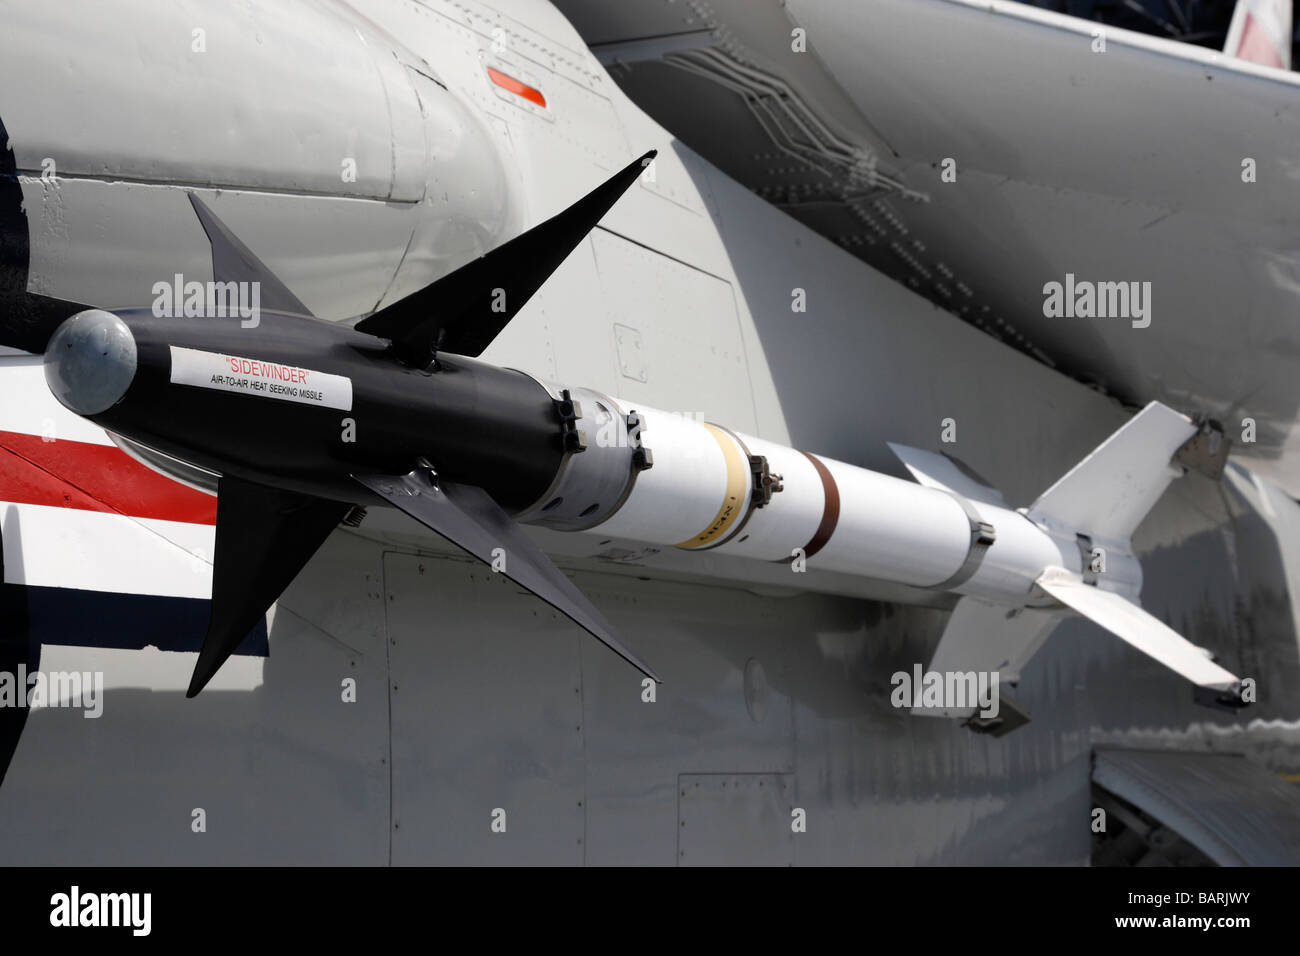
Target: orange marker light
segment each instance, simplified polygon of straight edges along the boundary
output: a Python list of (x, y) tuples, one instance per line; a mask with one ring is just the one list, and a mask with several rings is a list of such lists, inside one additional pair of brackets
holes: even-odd
[(489, 66), (486, 70), (493, 83), (508, 91), (526, 99), (545, 109), (547, 104), (544, 96), (540, 91), (521, 82)]

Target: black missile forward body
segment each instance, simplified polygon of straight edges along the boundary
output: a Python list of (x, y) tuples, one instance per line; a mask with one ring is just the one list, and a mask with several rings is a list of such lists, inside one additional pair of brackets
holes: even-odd
[(314, 319), (262, 311), (257, 327), (244, 329), (239, 318), (166, 318), (142, 310), (116, 313), (136, 345), (136, 370), (126, 393), (111, 408), (87, 416), (107, 430), (216, 473), (341, 501), (357, 501), (356, 473), (405, 475), (424, 458), (435, 464), (440, 479), (480, 486), (508, 511), (516, 512), (543, 495), (562, 459), (562, 434), (549, 392), (530, 376), (463, 356), (439, 353), (435, 371), (396, 363), (386, 342), (351, 328)]
[(331, 323), (312, 317), (299, 299), (192, 193), (190, 201), (211, 243), (215, 283), (258, 283), (262, 307), (253, 322), (238, 314), (183, 318), (156, 314), (152, 308), (109, 311), (68, 303), (29, 311), (49, 326), (23, 329), (23, 348), (45, 340), (46, 382), (64, 406), (140, 447), (216, 475), (218, 501), (211, 620), (187, 696), (197, 694), (344, 517), (357, 505), (385, 504), (398, 508), (485, 562), (506, 556), (502, 573), (542, 598), (657, 681), (652, 671), (618, 641), (607, 621), (511, 518), (544, 496), (561, 466), (573, 410), (530, 376), (476, 359), (654, 158), (651, 151), (568, 209), (419, 291), (357, 322)]

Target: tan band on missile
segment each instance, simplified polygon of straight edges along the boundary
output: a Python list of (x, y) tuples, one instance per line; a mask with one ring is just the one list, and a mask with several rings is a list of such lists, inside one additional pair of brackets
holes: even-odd
[(717, 514), (706, 528), (694, 536), (674, 546), (679, 548), (692, 549), (700, 548), (720, 539), (747, 510), (745, 499), (749, 476), (748, 463), (726, 430), (705, 422), (702, 426), (713, 435), (723, 453), (727, 474), (726, 489), (722, 505)]

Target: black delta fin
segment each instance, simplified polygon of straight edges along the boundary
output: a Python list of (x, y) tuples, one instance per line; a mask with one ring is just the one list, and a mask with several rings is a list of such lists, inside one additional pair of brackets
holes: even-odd
[(219, 479), (216, 534), (210, 624), (186, 696), (195, 697), (221, 667), (261, 617), (307, 563), (352, 506), (343, 503), (319, 499), (226, 476)]
[(354, 326), (361, 332), (392, 340), (400, 358), (409, 363), (424, 366), (438, 349), (471, 357), (479, 356), (629, 188), (658, 153), (652, 149), (564, 211), (440, 279), (369, 316)]
[(284, 284), (216, 215), (195, 193), (189, 192), (189, 199), (211, 244), (212, 268), (215, 282), (256, 282), (259, 286), (260, 306), (271, 311), (307, 316), (313, 314)]
[(429, 468), (420, 468), (404, 476), (354, 475), (356, 480), (421, 523), (485, 563), (493, 565), (494, 549), (502, 548), (506, 562), (500, 572), (564, 614), (651, 679), (660, 681), (654, 671), (620, 643), (603, 615), (487, 493), (478, 487), (437, 481)]

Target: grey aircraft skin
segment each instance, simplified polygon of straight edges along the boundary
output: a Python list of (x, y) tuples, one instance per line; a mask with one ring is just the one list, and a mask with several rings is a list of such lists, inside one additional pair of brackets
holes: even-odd
[[(894, 705), (894, 676), (928, 664), (955, 604), (951, 594), (792, 565), (530, 527), (529, 533), (663, 680), (656, 686), (549, 606), (395, 511), (373, 507), (359, 526), (340, 526), (273, 607), (261, 641), (255, 633), (195, 700), (185, 699), (211, 591), (212, 518), (194, 474), (137, 462), (134, 450), (62, 408), (46, 390), (40, 354), (0, 350), (1, 672), (102, 674), (98, 717), (80, 706), (0, 707), (0, 863), (48, 864), (1073, 864), (1094, 860), (1096, 808), (1179, 834), (1173, 843), (1134, 841), (1102, 862), (1300, 863), (1300, 504), (1233, 450), (1220, 479), (1190, 469), (1169, 486), (1132, 538), (1143, 569), (1142, 606), (1258, 690), (1240, 711), (1198, 705), (1187, 681), (1087, 620), (1060, 622), (1004, 697), (1032, 719), (998, 735)], [(210, 282), (213, 250), (188, 198), (195, 194), (319, 317), (337, 322), (378, 311), (562, 210), (651, 148), (659, 158), (482, 355), (545, 382), (574, 383), (910, 481), (888, 442), (950, 453), (1018, 506), (1028, 505), (1156, 397), (1191, 417), (1224, 407), (1134, 392), (1128, 405), (987, 334), (851, 254), (722, 173), (634, 105), (564, 15), (546, 0), (396, 0), (26, 4), (1, 0), (0, 287), (7, 305), (24, 292), (116, 310), (149, 305), (175, 277)]]

